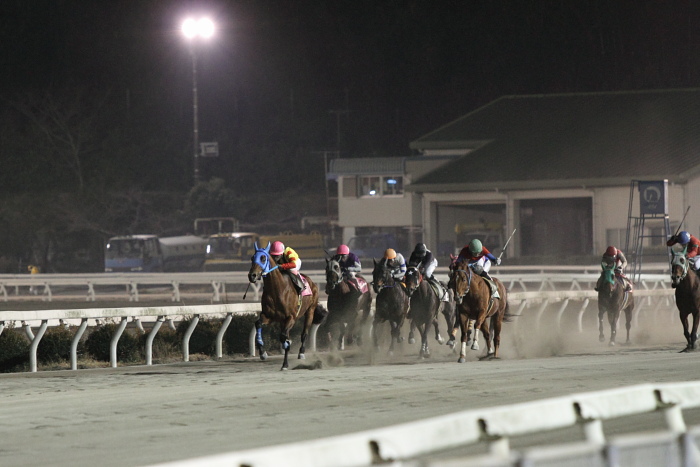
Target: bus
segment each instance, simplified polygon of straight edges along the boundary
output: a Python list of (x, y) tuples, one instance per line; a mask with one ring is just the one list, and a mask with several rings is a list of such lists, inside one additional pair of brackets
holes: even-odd
[(230, 233), (221, 233), (210, 235), (206, 247), (206, 253), (203, 270), (206, 271), (228, 271), (233, 270), (234, 264), (239, 263), (248, 262), (255, 252), (255, 243), (259, 243), (259, 238), (258, 234), (250, 232), (234, 232)]
[(111, 237), (105, 247), (105, 272), (178, 272), (201, 271), (204, 263), (207, 240), (200, 237), (192, 235), (168, 237), (158, 237), (157, 235), (146, 234)]

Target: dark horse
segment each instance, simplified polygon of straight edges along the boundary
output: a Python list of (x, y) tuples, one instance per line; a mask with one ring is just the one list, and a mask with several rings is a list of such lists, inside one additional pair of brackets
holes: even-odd
[(304, 360), (305, 342), (309, 330), (314, 320), (314, 313), (318, 305), (318, 286), (309, 278), (304, 275), (311, 293), (300, 297), (290, 277), (282, 273), (269, 253), (270, 247), (269, 242), (266, 248), (261, 248), (256, 244), (251, 266), (248, 276), (250, 282), (254, 283), (263, 278), (262, 310), (258, 319), (255, 324), (256, 330), (256, 344), (262, 361), (267, 358), (262, 337), (262, 325), (272, 322), (280, 323), (282, 328), (280, 336), (280, 341), (284, 350), (284, 360), (281, 370), (288, 370), (288, 355), (291, 344), (289, 337), (290, 331), (298, 319), (304, 317), (304, 325), (301, 337), (301, 345), (298, 358)]
[(328, 296), (327, 308), (328, 312), (325, 323), (328, 330), (329, 339), (332, 343), (332, 333), (337, 328), (337, 334), (338, 338), (337, 345), (338, 350), (344, 350), (345, 336), (348, 335), (348, 343), (355, 342), (361, 344), (362, 326), (370, 314), (372, 297), (369, 290), (362, 292), (346, 278), (344, 278), (338, 261), (334, 259), (326, 259), (326, 282), (325, 291)]
[(409, 336), (409, 342), (411, 342), (414, 327), (417, 328), (421, 337), (421, 341), (420, 358), (431, 356), (428, 344), (428, 335), (431, 325), (435, 328), (435, 338), (441, 345), (444, 341), (439, 333), (438, 314), (443, 308), (445, 302), (441, 302), (427, 280), (423, 280), (423, 276), (417, 267), (409, 267), (404, 277), (404, 282), (406, 286), (406, 290), (410, 298), (410, 306), (408, 316), (411, 322), (411, 330)]
[(624, 309), (627, 335), (626, 344), (630, 344), (630, 333), (632, 314), (634, 307), (634, 298), (632, 293), (625, 291), (625, 283), (621, 277), (615, 277), (614, 270), (614, 265), (604, 265), (600, 282), (599, 280), (598, 300), (599, 342), (605, 341), (603, 329), (603, 318), (606, 312), (611, 329), (609, 345), (614, 347), (617, 331), (617, 324), (621, 313)]
[[(675, 290), (676, 305), (679, 311), (680, 319), (682, 323), (687, 344), (686, 348), (682, 352), (696, 350), (697, 333), (700, 316), (700, 279), (696, 273), (689, 270), (689, 262), (684, 253), (674, 252), (671, 267), (671, 272), (672, 286)], [(692, 331), (689, 331), (689, 315), (692, 315), (693, 319)]]
[(376, 295), (376, 308), (373, 323), (372, 335), (375, 349), (378, 349), (378, 324), (388, 321), (391, 327), (391, 343), (389, 349), (389, 354), (393, 353), (394, 344), (402, 342), (400, 334), (401, 327), (406, 317), (409, 306), (409, 298), (402, 283), (392, 277), (391, 270), (384, 259), (378, 262), (374, 259), (373, 282), (373, 287)]
[[(465, 261), (460, 260), (453, 264), (450, 287), (454, 289), (460, 321), (460, 327), (462, 332), (460, 356), (458, 361), (462, 363), (466, 361), (466, 353), (467, 343), (473, 330), (473, 342), (471, 347), (474, 351), (479, 349), (477, 331), (481, 330), (487, 343), (488, 350), (486, 357), (491, 358), (498, 358), (500, 343), (500, 334), (503, 321), (510, 321), (510, 316), (506, 289), (498, 279), (494, 279), (500, 298), (492, 299), (489, 285), (486, 279), (475, 273), (470, 265)], [(489, 320), (493, 333), (493, 338), (491, 342), (491, 331), (489, 327)]]

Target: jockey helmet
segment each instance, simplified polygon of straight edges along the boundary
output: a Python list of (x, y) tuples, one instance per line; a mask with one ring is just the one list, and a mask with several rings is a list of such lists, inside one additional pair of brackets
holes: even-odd
[(385, 259), (392, 259), (396, 258), (397, 255), (394, 249), (393, 249), (390, 248), (386, 250), (384, 256)]
[(678, 240), (681, 245), (685, 245), (689, 243), (690, 241), (690, 234), (686, 231), (681, 231), (678, 236)]
[(617, 255), (618, 251), (615, 246), (609, 246), (606, 250), (604, 254), (604, 256), (608, 256), (613, 257)]
[(284, 253), (285, 247), (283, 243), (279, 241), (274, 241), (276, 242), (273, 242), (269, 253), (274, 256), (281, 255)]
[(481, 253), (483, 249), (483, 246), (480, 240), (476, 239), (473, 239), (469, 244), (469, 250), (471, 254), (475, 256)]
[(425, 256), (427, 251), (426, 245), (422, 243), (418, 243), (415, 247), (414, 252), (419, 256)]
[(345, 255), (349, 254), (350, 251), (348, 246), (344, 244), (339, 245), (337, 248), (336, 254), (341, 255)]

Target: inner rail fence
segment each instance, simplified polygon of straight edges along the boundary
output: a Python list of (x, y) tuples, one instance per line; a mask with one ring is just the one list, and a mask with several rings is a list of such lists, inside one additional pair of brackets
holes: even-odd
[[(683, 411), (700, 408), (700, 381), (675, 383), (644, 384), (496, 407), (463, 411), (442, 416), (339, 436), (209, 456), (157, 465), (161, 467), (192, 467), (204, 465), (211, 467), (263, 467), (284, 465), (288, 467), (357, 467), (381, 464), (426, 467), (440, 466), (489, 467), (585, 466), (590, 467), (695, 467), (700, 465), (699, 449), (700, 427), (687, 427)], [(580, 427), (583, 441), (534, 447), (521, 450), (511, 449), (510, 442), (514, 437), (563, 429)], [(659, 431), (625, 434), (607, 438), (602, 427), (605, 421), (649, 413), (659, 413)], [(443, 457), (433, 462), (424, 459), (431, 454), (484, 443), (489, 453), (476, 456)]]
[[(221, 320), (215, 343), (216, 357), (223, 358), (223, 339), (234, 315), (258, 314), (261, 309), (258, 296), (246, 303), (200, 305), (194, 306), (135, 307), (7, 311), (0, 311), (0, 335), (7, 326), (16, 327), (20, 324), (31, 343), (29, 350), (30, 371), (37, 372), (37, 348), (48, 326), (77, 326), (71, 347), (71, 369), (77, 370), (77, 346), (88, 326), (98, 326), (107, 321), (118, 322), (117, 327), (110, 341), (110, 366), (117, 367), (117, 345), (129, 321), (133, 322), (140, 331), (145, 333), (143, 322), (151, 323), (144, 350), (147, 365), (152, 365), (152, 344), (163, 323), (175, 330), (175, 321), (192, 317), (182, 342), (183, 360), (189, 362), (189, 341), (201, 317)], [(592, 301), (597, 301), (597, 294), (593, 289), (599, 274), (589, 273), (544, 273), (538, 271), (495, 275), (509, 288), (508, 300), (514, 315), (526, 315), (538, 327), (546, 319), (550, 323), (549, 314), (545, 317), (545, 311), (555, 308), (555, 319), (557, 326), (561, 326), (563, 316), (575, 312), (578, 332), (583, 332), (584, 315)], [(665, 274), (643, 274), (634, 293), (636, 297), (633, 324), (637, 324), (641, 312), (655, 312), (666, 310), (674, 304), (674, 293), (670, 286), (670, 277)], [(255, 357), (255, 328), (249, 332), (248, 342), (249, 354)], [(316, 352), (317, 325), (312, 328), (309, 338), (309, 349)], [(151, 283), (146, 274), (130, 280)], [(211, 280), (211, 275), (205, 274), (201, 279), (186, 279), (207, 281)], [(441, 279), (446, 279), (446, 270), (436, 274)], [(178, 275), (182, 280), (198, 274)], [(50, 275), (46, 275), (46, 283), (51, 281)], [(673, 314), (668, 313), (669, 320), (674, 319)], [(320, 271), (311, 275), (324, 273)], [(0, 279), (10, 281), (14, 279)]]

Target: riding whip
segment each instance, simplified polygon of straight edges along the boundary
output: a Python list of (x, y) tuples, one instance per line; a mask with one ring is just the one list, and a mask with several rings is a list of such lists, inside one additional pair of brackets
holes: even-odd
[(687, 215), (691, 206), (689, 205), (685, 212), (685, 213), (676, 231), (673, 236), (677, 236), (680, 230)]
[(249, 281), (248, 283), (245, 293), (244, 291), (243, 300), (245, 300), (247, 293), (249, 289), (251, 283)]
[(510, 241), (515, 233), (517, 229), (514, 229), (512, 233), (505, 244), (501, 252), (498, 257), (499, 260), (505, 251)]

